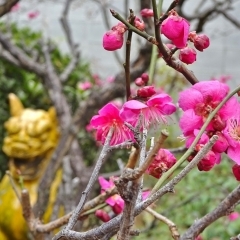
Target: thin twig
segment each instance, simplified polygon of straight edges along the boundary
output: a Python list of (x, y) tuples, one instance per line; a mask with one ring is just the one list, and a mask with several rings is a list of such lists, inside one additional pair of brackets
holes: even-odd
[(164, 142), (168, 136), (168, 132), (164, 130), (160, 132), (162, 133), (161, 134), (158, 140), (156, 141), (154, 146), (150, 153), (148, 155), (143, 164), (138, 168), (134, 170), (130, 171), (130, 169), (129, 168), (124, 171), (122, 175), (118, 180), (119, 182), (123, 181), (127, 181), (134, 180), (140, 178), (147, 169), (148, 167), (152, 162), (158, 151), (162, 146)]
[[(126, 44), (126, 53), (124, 66), (125, 72), (126, 84), (125, 82), (126, 90), (126, 97), (127, 101), (129, 100), (131, 95), (130, 83), (130, 57), (131, 47), (132, 35), (132, 31), (130, 30), (128, 30), (128, 34)], [(131, 8), (130, 10), (130, 14), (129, 19), (128, 21), (133, 25), (135, 17), (133, 12)]]
[(151, 208), (149, 207), (148, 207), (144, 210), (146, 211), (153, 215), (155, 218), (163, 222), (168, 225), (169, 228), (171, 232), (171, 234), (174, 240), (178, 240), (180, 236), (180, 235), (176, 226), (174, 222), (171, 221), (171, 220), (164, 216), (158, 213)]
[(73, 1), (74, 0), (66, 0), (65, 4), (60, 21), (64, 30), (65, 35), (69, 46), (72, 57), (71, 60), (68, 65), (61, 74), (60, 77), (61, 82), (65, 82), (68, 78), (69, 76), (76, 67), (79, 61), (80, 55), (79, 49), (78, 48), (78, 44), (74, 44), (72, 37), (72, 34), (70, 26), (68, 22), (68, 18), (67, 17), (69, 12), (70, 6)]
[[(180, 182), (199, 162), (203, 158), (216, 142), (218, 138), (215, 134), (209, 141), (198, 153), (188, 165), (175, 177), (170, 181), (163, 187), (151, 196), (137, 205), (135, 209), (135, 216), (138, 215), (149, 206), (165, 194), (173, 191), (174, 186)], [(116, 217), (112, 219), (108, 222), (103, 224), (99, 227), (95, 228), (83, 233), (81, 233), (69, 230), (64, 230), (59, 234), (55, 236), (54, 240), (58, 240), (58, 239), (71, 236), (71, 240), (90, 240), (93, 236), (100, 239), (110, 232), (113, 234), (117, 232), (120, 226), (120, 222), (122, 215), (122, 213)]]
[(226, 215), (229, 211), (229, 207), (230, 209), (236, 202), (240, 200), (240, 186), (239, 186), (233, 190), (216, 208), (207, 214), (203, 217), (195, 221), (194, 222), (186, 232), (181, 236), (180, 240), (188, 240), (193, 239), (199, 235), (205, 228), (215, 221), (221, 217)]
[(72, 230), (75, 225), (78, 219), (78, 217), (87, 199), (88, 195), (94, 184), (97, 178), (101, 167), (105, 158), (106, 158), (109, 146), (110, 141), (113, 133), (113, 128), (111, 128), (106, 138), (106, 140), (100, 155), (98, 159), (94, 169), (92, 173), (91, 177), (87, 185), (85, 190), (82, 193), (82, 195), (78, 205), (74, 211), (70, 219), (69, 220), (68, 224), (66, 227), (67, 230)]

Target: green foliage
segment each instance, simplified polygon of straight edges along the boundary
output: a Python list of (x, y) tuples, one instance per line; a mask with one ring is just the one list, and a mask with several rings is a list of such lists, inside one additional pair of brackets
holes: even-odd
[[(0, 113), (0, 173), (3, 173), (7, 167), (7, 158), (2, 151), (3, 139), (5, 135), (3, 123), (9, 118), (8, 93), (15, 93), (21, 100), (24, 106), (30, 108), (47, 110), (52, 104), (46, 90), (41, 83), (41, 79), (33, 73), (28, 72), (7, 62), (0, 58), (0, 106), (1, 104)], [(83, 99), (83, 94), (77, 87), (78, 83), (87, 79), (93, 81), (92, 75), (88, 64), (82, 61), (80, 61), (63, 86), (63, 90), (72, 108), (73, 113), (78, 105), (80, 100)], [(44, 61), (40, 46), (41, 34), (40, 32), (34, 32), (28, 28), (23, 28), (19, 29), (14, 23), (11, 27), (12, 37), (13, 42), (21, 48), (27, 46), (33, 50), (37, 56), (37, 61), (41, 63)], [(63, 71), (70, 61), (70, 56), (62, 53), (57, 47), (55, 43), (51, 43), (51, 56), (53, 64), (57, 72), (60, 73)], [(0, 29), (5, 32), (6, 31), (4, 23), (0, 23)], [(24, 50), (28, 52), (28, 49)]]
[[(155, 205), (155, 210), (161, 214), (162, 214), (174, 222), (178, 229), (180, 234), (184, 233), (184, 231), (194, 223), (194, 221), (202, 217), (217, 206), (232, 190), (238, 186), (238, 183), (235, 179), (231, 171), (231, 162), (227, 159), (223, 159), (220, 165), (216, 165), (210, 172), (201, 172), (196, 168), (191, 171), (175, 188), (175, 193), (170, 193), (163, 196)], [(227, 216), (226, 216), (219, 219), (214, 223), (205, 229), (201, 235), (204, 240), (224, 240), (236, 235), (239, 234), (240, 224), (240, 220), (230, 221)], [(146, 224), (149, 226), (146, 231), (143, 231), (137, 239), (146, 239), (153, 240), (158, 239), (171, 240), (172, 238), (168, 226), (158, 220), (156, 220), (151, 223)], [(240, 211), (239, 205), (234, 211)]]

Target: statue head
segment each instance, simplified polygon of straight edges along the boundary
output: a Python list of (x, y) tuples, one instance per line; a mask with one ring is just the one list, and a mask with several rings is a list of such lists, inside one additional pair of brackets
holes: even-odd
[(11, 117), (5, 122), (4, 127), (6, 128), (7, 134), (4, 140), (3, 146), (3, 150), (10, 159), (10, 170), (14, 176), (18, 172), (26, 178), (35, 178), (38, 176), (41, 169), (52, 153), (58, 142), (59, 134), (57, 119), (55, 109), (51, 108), (47, 111), (24, 108), (19, 98), (13, 94), (9, 94), (10, 108)]

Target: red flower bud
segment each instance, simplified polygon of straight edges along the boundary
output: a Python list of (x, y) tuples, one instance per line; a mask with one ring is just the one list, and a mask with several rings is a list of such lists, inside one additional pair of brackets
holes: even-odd
[(135, 80), (135, 84), (140, 87), (145, 85), (145, 83), (141, 77), (136, 79)]
[(141, 77), (145, 84), (147, 84), (147, 83), (149, 80), (149, 75), (147, 73), (143, 73), (141, 76)]
[(232, 167), (232, 171), (237, 181), (240, 181), (240, 165), (236, 164)]
[(209, 47), (210, 43), (210, 41), (208, 37), (204, 34), (199, 34), (194, 40), (194, 45), (197, 50), (202, 51), (207, 48)]
[(226, 125), (226, 121), (223, 121), (219, 115), (215, 115), (215, 116), (212, 121), (212, 125), (215, 130), (218, 131), (223, 131), (221, 130), (225, 129)]
[(138, 97), (142, 97), (145, 98), (153, 96), (156, 92), (153, 86), (146, 86), (144, 87), (143, 87), (139, 89), (138, 88), (137, 95)]
[(112, 207), (113, 212), (118, 215), (119, 214), (123, 211), (123, 207), (120, 205), (116, 203), (116, 205), (115, 203)]
[(108, 222), (110, 219), (110, 217), (107, 212), (101, 209), (100, 209), (96, 211), (95, 214), (96, 216), (104, 222)]
[(209, 151), (203, 159), (199, 162), (197, 166), (198, 166), (199, 171), (208, 171), (212, 169), (216, 162), (216, 156), (214, 152), (213, 151)]
[(140, 13), (142, 17), (147, 17), (145, 18), (149, 17), (153, 17), (154, 15), (153, 11), (154, 10), (145, 8), (146, 9), (142, 9), (140, 12)]
[(180, 50), (179, 59), (183, 62), (187, 64), (191, 64), (196, 61), (196, 51), (194, 49), (187, 47), (184, 48)]

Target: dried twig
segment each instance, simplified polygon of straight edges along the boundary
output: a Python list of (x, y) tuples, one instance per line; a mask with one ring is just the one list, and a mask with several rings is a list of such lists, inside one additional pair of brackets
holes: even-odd
[(69, 46), (72, 57), (70, 62), (63, 72), (61, 73), (60, 78), (61, 82), (65, 82), (68, 78), (77, 65), (79, 61), (80, 55), (79, 49), (78, 48), (78, 44), (74, 44), (72, 37), (71, 29), (69, 23), (68, 24), (68, 19), (67, 17), (69, 12), (70, 6), (73, 1), (74, 0), (66, 0), (64, 9), (61, 16), (60, 21), (64, 30), (65, 35)]
[(163, 222), (168, 225), (169, 228), (171, 232), (172, 236), (174, 240), (178, 240), (180, 236), (180, 235), (176, 226), (174, 222), (171, 221), (171, 220), (164, 216), (158, 213), (151, 208), (149, 207), (148, 206), (145, 210), (151, 214), (157, 219)]
[[(207, 144), (203, 147), (189, 164), (175, 177), (170, 181), (163, 187), (151, 196), (137, 205), (134, 214), (135, 216), (139, 214), (154, 202), (160, 198), (165, 194), (173, 191), (174, 186), (180, 182), (198, 163), (207, 153), (212, 147), (218, 138), (215, 134)], [(123, 214), (121, 214), (116, 217), (112, 219), (108, 222), (103, 224), (99, 227), (95, 228), (83, 233), (76, 232), (71, 230), (63, 230), (59, 236), (59, 234), (54, 237), (54, 240), (57, 240), (61, 238), (67, 237), (71, 237), (71, 240), (79, 240), (77, 239), (86, 240), (90, 240), (93, 236), (97, 239), (98, 238), (102, 238), (110, 232), (112, 236), (117, 232), (120, 226), (120, 220)]]
[(78, 219), (78, 217), (87, 199), (88, 195), (94, 184), (97, 178), (101, 167), (107, 155), (107, 153), (109, 149), (109, 145), (113, 132), (113, 128), (111, 128), (106, 138), (106, 140), (100, 155), (97, 161), (94, 169), (85, 190), (82, 193), (82, 195), (78, 205), (74, 211), (66, 227), (66, 229), (70, 230), (73, 229), (73, 228), (76, 223)]

